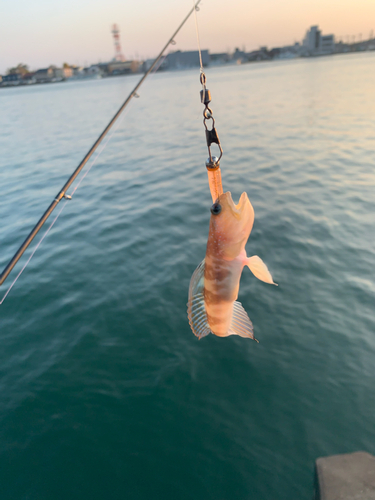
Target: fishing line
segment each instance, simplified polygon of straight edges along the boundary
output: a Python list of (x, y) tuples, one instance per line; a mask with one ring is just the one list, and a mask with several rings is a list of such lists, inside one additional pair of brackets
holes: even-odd
[[(194, 5), (194, 15), (200, 63), (200, 82), (202, 86), (201, 94), (201, 101), (205, 107), (203, 114), (203, 121), (205, 129), (206, 141), (208, 149), (209, 157), (206, 162), (206, 169), (207, 169), (209, 185), (212, 198), (214, 204), (219, 197), (223, 192), (220, 165), (220, 160), (223, 154), (223, 152), (217, 131), (215, 127), (215, 120), (211, 109), (209, 105), (211, 101), (211, 94), (206, 85), (206, 77), (203, 66), (201, 50), (198, 24), (196, 12), (198, 9), (197, 5)], [(211, 146), (213, 143), (217, 144), (221, 155), (218, 158), (211, 153)], [(211, 129), (208, 129), (207, 122), (211, 121)]]
[(1, 301), (0, 300), (0, 305), (2, 305), (5, 299), (27, 266), (44, 239), (48, 234), (57, 220), (60, 215), (65, 207), (68, 201), (66, 199), (60, 210), (51, 224), (35, 247), (33, 251), (24, 265), (10, 286), (4, 295)]
[[(163, 55), (169, 45), (175, 43), (174, 39), (201, 1), (197, 1), (170, 38), (159, 54), (152, 63), (150, 67), (140, 79), (137, 84), (110, 121), (68, 180), (34, 227), (23, 243), (0, 275), (0, 286), (1, 286), (45, 223), (60, 201), (71, 199), (72, 195), (67, 195), (66, 192), (86, 165), (89, 160), (124, 110), (127, 105), (129, 104), (133, 97), (138, 97), (137, 91), (149, 74), (158, 68), (162, 62)], [(98, 154), (94, 162), (95, 163), (100, 153), (104, 148), (108, 142), (110, 136), (102, 149)], [(50, 230), (60, 214), (62, 209), (56, 218), (53, 222), (48, 231)], [(93, 164), (88, 169), (83, 178), (87, 175)], [(0, 303), (2, 304), (10, 288)], [(118, 128), (118, 125), (116, 129), (112, 130), (112, 134)], [(78, 187), (78, 186), (73, 191), (74, 194)], [(81, 179), (78, 185), (84, 180)], [(39, 244), (44, 239), (44, 235)], [(35, 254), (35, 250), (31, 256)], [(23, 268), (20, 274), (22, 274)]]
[[(85, 178), (96, 163), (100, 156), (107, 146), (110, 141), (118, 130), (124, 119), (127, 115), (131, 108), (129, 106), (112, 128), (105, 141), (101, 145), (100, 149), (97, 150), (95, 156), (88, 167), (71, 193), (65, 200), (60, 210), (46, 231), (37, 244), (22, 268), (17, 275), (5, 293), (0, 302), (1, 306), (8, 295), (26, 268), (43, 241), (49, 233), (64, 209), (68, 201), (72, 199), (77, 190)], [(154, 67), (150, 74), (152, 79), (166, 58), (164, 55)]]
[(194, 10), (194, 15), (196, 31), (197, 41), (199, 54), (200, 64), (200, 72), (203, 73), (203, 67), (201, 51), (200, 41), (198, 24), (197, 15), (198, 6), (195, 4), (195, 0), (193, 0)]
[(69, 196), (64, 202), (60, 210), (42, 237), (35, 247), (31, 254), (22, 268), (4, 295), (0, 303), (1, 306), (5, 299), (17, 281), (28, 265), (41, 244), (52, 228), (61, 214), (69, 200), (72, 199), (75, 193), (84, 179), (88, 174), (97, 161), (100, 156), (117, 130), (130, 109), (130, 106), (125, 112), (112, 130), (106, 141), (102, 145), (101, 149), (97, 151), (96, 155), (89, 166), (81, 177), (79, 181)]

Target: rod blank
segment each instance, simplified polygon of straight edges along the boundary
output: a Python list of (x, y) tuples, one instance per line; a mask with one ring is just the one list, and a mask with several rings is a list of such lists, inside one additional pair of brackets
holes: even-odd
[(59, 192), (27, 237), (0, 275), (0, 286), (2, 285), (16, 264), (42, 227), (58, 204), (66, 194), (66, 192), (84, 167), (90, 158), (125, 108), (129, 103), (133, 97), (138, 97), (137, 91), (147, 77), (152, 71), (162, 57), (165, 51), (169, 45), (174, 43), (174, 38), (178, 33), (199, 4), (201, 0), (198, 0), (168, 41), (150, 67), (141, 78), (119, 109), (105, 128), (81, 162), (69, 178), (63, 187)]

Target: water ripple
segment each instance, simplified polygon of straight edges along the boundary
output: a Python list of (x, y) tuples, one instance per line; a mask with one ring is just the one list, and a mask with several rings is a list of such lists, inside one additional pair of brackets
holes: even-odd
[[(125, 491), (127, 498), (312, 498), (313, 462), (319, 456), (363, 449), (374, 453), (375, 258), (373, 153), (375, 104), (373, 99), (374, 53), (336, 57), (207, 69), (215, 100), (212, 104), (225, 153), (222, 162), (224, 185), (237, 200), (243, 190), (249, 193), (256, 215), (247, 253), (262, 256), (280, 287), (269, 287), (244, 270), (239, 298), (250, 315), (260, 344), (233, 337), (222, 339), (211, 336), (198, 342), (191, 332), (186, 317), (187, 290), (192, 272), (204, 257), (211, 204), (204, 165), (206, 154), (199, 102), (191, 104), (198, 91), (196, 71), (156, 74), (129, 111), (0, 310), (0, 387), (1, 451), (6, 465), (0, 473), (1, 498), (107, 498), (122, 498)], [(0, 263), (5, 264), (133, 86), (135, 77), (2, 90), (1, 136)], [(66, 484), (61, 492), (55, 485)]]

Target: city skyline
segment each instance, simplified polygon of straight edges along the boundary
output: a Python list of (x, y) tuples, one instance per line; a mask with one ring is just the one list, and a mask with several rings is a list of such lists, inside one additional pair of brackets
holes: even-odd
[[(139, 0), (135, 6), (128, 1), (110, 0), (105, 3), (101, 0), (66, 0), (64, 4), (50, 0), (36, 0), (31, 4), (25, 0), (5, 1), (0, 4), (0, 14), (3, 21), (0, 36), (1, 57), (0, 62), (0, 74), (4, 74), (8, 68), (22, 62), (29, 65), (31, 70), (55, 64), (60, 65), (65, 61), (71, 64), (83, 65), (110, 60), (115, 55), (111, 29), (113, 22), (120, 26), (120, 34), (123, 53), (127, 59), (138, 58), (144, 59), (154, 57), (192, 6), (191, 0), (176, 2), (164, 0), (156, 5), (149, 0)], [(212, 52), (225, 52), (244, 47), (249, 51), (264, 45), (271, 47), (283, 46), (302, 41), (307, 29), (317, 23), (325, 34), (332, 33), (337, 38), (351, 36), (367, 38), (375, 24), (375, 2), (371, 0), (311, 0), (259, 1), (233, 0), (230, 7), (224, 0), (203, 0), (197, 16), (202, 49), (208, 49)], [(193, 15), (177, 37), (175, 50), (197, 50), (197, 43)]]

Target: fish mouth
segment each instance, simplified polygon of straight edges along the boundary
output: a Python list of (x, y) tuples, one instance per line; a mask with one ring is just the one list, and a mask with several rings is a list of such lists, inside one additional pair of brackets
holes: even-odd
[(231, 192), (227, 191), (229, 192), (224, 193), (219, 197), (219, 201), (222, 205), (226, 205), (231, 211), (236, 218), (240, 218), (245, 208), (250, 202), (246, 193), (247, 192), (243, 192), (240, 197), (239, 201), (237, 205), (233, 202)]

